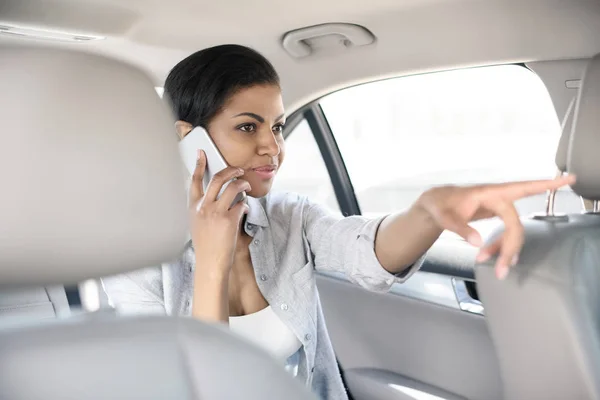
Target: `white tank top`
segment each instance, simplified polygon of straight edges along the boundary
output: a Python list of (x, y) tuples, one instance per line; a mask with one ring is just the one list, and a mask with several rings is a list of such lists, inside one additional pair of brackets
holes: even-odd
[(231, 330), (251, 341), (271, 354), (277, 359), (285, 361), (299, 350), (302, 345), (296, 336), (275, 313), (269, 305), (265, 308), (255, 313), (237, 317), (229, 317), (229, 325)]

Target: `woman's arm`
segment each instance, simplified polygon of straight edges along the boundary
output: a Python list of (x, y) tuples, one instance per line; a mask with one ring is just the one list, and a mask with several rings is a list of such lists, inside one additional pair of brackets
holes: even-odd
[(151, 267), (124, 274), (102, 278), (102, 285), (111, 305), (120, 313), (127, 314), (158, 314), (163, 315), (166, 313), (164, 299), (162, 272), (162, 267)]
[[(481, 263), (497, 253), (496, 272), (498, 278), (503, 279), (508, 273), (510, 267), (516, 264), (523, 241), (523, 228), (514, 202), (522, 198), (546, 192), (575, 182), (575, 176), (564, 176), (553, 180), (544, 180), (482, 185), (465, 187), (449, 186), (434, 188), (424, 193), (407, 213), (390, 216), (383, 221), (376, 236), (375, 247), (377, 257), (384, 268), (394, 274), (402, 272), (430, 247), (439, 236), (443, 230), (449, 230), (459, 235), (472, 245), (481, 248), (478, 259)], [(493, 243), (483, 247), (483, 241), (478, 232), (469, 225), (470, 222), (491, 217), (499, 217), (503, 222), (505, 227), (503, 235)]]
[[(513, 204), (518, 199), (573, 183), (575, 177), (565, 177), (554, 180), (520, 182), (496, 185), (486, 185), (466, 187), (440, 187), (426, 191), (408, 211), (373, 220), (358, 216), (344, 217), (333, 215), (320, 206), (307, 201), (303, 221), (308, 241), (315, 260), (315, 269), (342, 272), (354, 282), (370, 290), (387, 291), (394, 282), (402, 282), (419, 268), (424, 254), (444, 230), (455, 232), (473, 245), (481, 248), (477, 260), (481, 262), (495, 254), (499, 254), (496, 270), (499, 278), (505, 277), (510, 266), (514, 264), (523, 240), (523, 231), (519, 216)], [(479, 233), (468, 224), (473, 220), (499, 216), (505, 224), (504, 234), (496, 241), (483, 247)]]
[(229, 317), (229, 295), (229, 272), (222, 272), (226, 269), (217, 267), (197, 258), (194, 276), (194, 288), (192, 306), (192, 316), (206, 321), (228, 323)]
[[(248, 207), (243, 201), (231, 207), (240, 192), (251, 190), (248, 182), (242, 179), (231, 180), (242, 175), (244, 171), (230, 166), (214, 175), (204, 193), (203, 180), (206, 167), (206, 156), (203, 151), (199, 151), (196, 168), (192, 177), (189, 206), (191, 225), (191, 232), (196, 258), (192, 307), (192, 316), (210, 322), (220, 322), (229, 323), (229, 278), (240, 229), (240, 223), (244, 214), (248, 212)], [(218, 193), (226, 182), (230, 182), (219, 198)]]
[[(395, 282), (402, 282), (409, 278), (421, 265), (421, 260), (416, 260), (410, 269), (405, 270), (402, 274), (393, 274), (382, 266), (375, 251), (377, 233), (385, 217), (371, 219), (361, 216), (355, 216), (345, 217), (307, 199), (303, 198), (299, 200), (302, 204), (302, 222), (315, 270), (326, 272), (335, 272), (344, 274), (351, 282), (372, 291), (387, 292)], [(404, 249), (405, 236), (392, 236), (388, 245), (394, 247), (400, 246)], [(393, 252), (388, 251), (389, 256), (394, 257)], [(293, 216), (292, 223), (299, 218)]]
[(439, 237), (443, 231), (436, 223), (429, 213), (417, 202), (411, 209), (404, 213), (393, 214), (385, 218), (380, 225), (375, 238), (375, 253), (383, 268), (393, 274), (400, 274), (415, 263), (434, 243)]

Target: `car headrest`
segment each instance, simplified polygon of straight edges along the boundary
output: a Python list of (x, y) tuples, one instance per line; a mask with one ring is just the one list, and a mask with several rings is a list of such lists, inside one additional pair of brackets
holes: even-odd
[(573, 127), (570, 136), (567, 164), (568, 173), (577, 175), (577, 181), (573, 186), (573, 190), (584, 198), (592, 200), (600, 200), (600, 158), (597, 154), (600, 150), (600, 55), (596, 55), (589, 63), (584, 74), (575, 108)]
[(154, 265), (174, 258), (183, 246), (186, 236), (186, 201), (184, 181), (172, 116), (167, 105), (157, 95), (150, 79), (138, 69), (109, 58), (61, 49), (0, 45), (0, 201), (0, 285), (65, 284)]
[(574, 116), (575, 104), (577, 99), (576, 95), (570, 102), (561, 124), (561, 135), (559, 141), (555, 158), (555, 162), (558, 170), (563, 173), (567, 171), (567, 163), (569, 146), (570, 136), (572, 128)]

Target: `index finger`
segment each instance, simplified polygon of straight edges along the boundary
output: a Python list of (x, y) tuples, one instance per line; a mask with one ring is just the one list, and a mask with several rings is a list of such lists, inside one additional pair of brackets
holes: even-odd
[(555, 179), (526, 181), (506, 183), (496, 185), (492, 185), (491, 189), (499, 195), (508, 200), (514, 201), (521, 198), (543, 193), (550, 190), (555, 190), (567, 185), (571, 185), (575, 183), (576, 179), (575, 175), (565, 175)]

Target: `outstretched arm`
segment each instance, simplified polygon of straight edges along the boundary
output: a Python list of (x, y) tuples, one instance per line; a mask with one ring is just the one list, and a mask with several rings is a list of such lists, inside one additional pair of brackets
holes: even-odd
[[(383, 220), (378, 230), (375, 241), (375, 253), (382, 266), (391, 273), (398, 274), (413, 264), (421, 255), (427, 251), (444, 230), (455, 232), (474, 246), (481, 248), (477, 260), (482, 262), (497, 254), (496, 273), (499, 280), (507, 276), (510, 266), (516, 264), (523, 242), (523, 227), (513, 202), (517, 200), (575, 183), (575, 176), (564, 176), (553, 180), (530, 181), (462, 187), (450, 186), (435, 188), (424, 193), (408, 212), (389, 216)], [(482, 239), (478, 232), (468, 224), (473, 221), (496, 216), (500, 217), (505, 225), (504, 234), (495, 242), (483, 247)]]
[(433, 244), (439, 237), (443, 231), (424, 208), (418, 202), (406, 212), (390, 215), (383, 220), (379, 227), (375, 240), (375, 252), (378, 260), (387, 271), (393, 274), (400, 274), (415, 263)]

